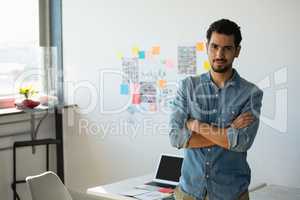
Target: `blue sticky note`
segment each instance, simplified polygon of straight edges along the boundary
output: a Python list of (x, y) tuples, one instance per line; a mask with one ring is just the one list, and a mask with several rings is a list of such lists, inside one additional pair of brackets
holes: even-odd
[(128, 95), (129, 93), (129, 88), (128, 84), (121, 84), (120, 87), (120, 94), (123, 95)]
[(138, 52), (139, 58), (140, 59), (145, 59), (145, 51), (140, 51)]

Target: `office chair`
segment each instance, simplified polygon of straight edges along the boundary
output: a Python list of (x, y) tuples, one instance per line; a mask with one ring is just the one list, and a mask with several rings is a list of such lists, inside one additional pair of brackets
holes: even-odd
[(31, 193), (32, 199), (33, 200), (109, 200), (109, 199), (86, 194), (72, 191), (68, 190), (57, 175), (53, 172), (49, 171), (46, 172), (39, 175), (26, 177), (26, 181), (29, 187)]

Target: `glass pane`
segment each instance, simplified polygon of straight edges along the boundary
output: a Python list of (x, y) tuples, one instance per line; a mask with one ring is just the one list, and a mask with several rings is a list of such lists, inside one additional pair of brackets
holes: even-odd
[(42, 90), (41, 64), (41, 51), (39, 45), (39, 15), (38, 0), (27, 0), (23, 1), (17, 0), (2, 0), (0, 4), (0, 22), (1, 26), (0, 39), (0, 96), (13, 95), (18, 93), (18, 88), (27, 85), (32, 84), (34, 88), (40, 91)]

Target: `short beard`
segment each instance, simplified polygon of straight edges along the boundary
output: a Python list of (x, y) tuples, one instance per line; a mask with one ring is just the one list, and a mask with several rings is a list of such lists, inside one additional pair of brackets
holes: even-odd
[(228, 66), (225, 66), (221, 68), (216, 68), (212, 66), (213, 67), (211, 67), (214, 72), (219, 73), (225, 73), (229, 70), (230, 70), (232, 66), (230, 65), (226, 65)]

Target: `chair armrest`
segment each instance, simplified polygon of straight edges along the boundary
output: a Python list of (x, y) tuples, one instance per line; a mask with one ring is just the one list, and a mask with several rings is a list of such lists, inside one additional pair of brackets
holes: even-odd
[(92, 195), (80, 192), (75, 191), (68, 189), (69, 192), (72, 198), (72, 200), (113, 200), (108, 198), (103, 197), (95, 196), (97, 195)]

